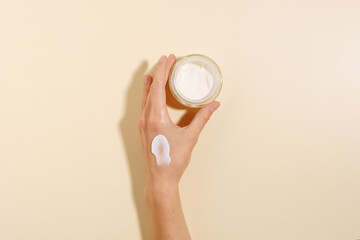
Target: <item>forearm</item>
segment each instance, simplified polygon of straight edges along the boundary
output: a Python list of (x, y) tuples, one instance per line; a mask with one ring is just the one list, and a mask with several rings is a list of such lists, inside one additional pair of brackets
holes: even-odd
[(160, 183), (162, 184), (147, 183), (145, 189), (145, 197), (147, 204), (152, 225), (155, 240), (191, 240), (190, 235), (186, 224), (181, 205), (179, 190), (178, 184)]

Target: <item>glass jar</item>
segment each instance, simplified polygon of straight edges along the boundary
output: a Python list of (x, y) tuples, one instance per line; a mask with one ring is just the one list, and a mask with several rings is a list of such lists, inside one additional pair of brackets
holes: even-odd
[(191, 54), (178, 59), (172, 68), (169, 77), (169, 87), (172, 94), (176, 100), (185, 106), (193, 108), (199, 108), (215, 100), (220, 93), (222, 86), (222, 74), (220, 69), (214, 61), (205, 55), (197, 54)]

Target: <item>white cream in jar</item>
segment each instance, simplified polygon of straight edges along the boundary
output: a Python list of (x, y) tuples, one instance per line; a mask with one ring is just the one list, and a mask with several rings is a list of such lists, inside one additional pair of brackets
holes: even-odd
[(174, 65), (171, 71), (169, 79), (169, 87), (176, 100), (186, 106), (197, 108), (214, 101), (221, 91), (222, 83), (222, 75), (220, 69), (214, 61), (203, 55), (196, 54), (194, 55), (189, 55), (179, 59)]

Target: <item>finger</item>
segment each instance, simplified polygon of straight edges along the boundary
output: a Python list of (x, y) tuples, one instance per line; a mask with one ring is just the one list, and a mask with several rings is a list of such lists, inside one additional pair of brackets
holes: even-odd
[(142, 110), (144, 110), (144, 108), (145, 108), (148, 97), (148, 96), (150, 89), (152, 81), (152, 77), (150, 75), (146, 75), (145, 77), (143, 90), (142, 105)]
[(153, 84), (151, 86), (150, 93), (153, 105), (156, 107), (159, 105), (163, 105), (162, 104), (165, 98), (164, 85), (166, 75), (167, 57), (163, 55), (158, 62), (155, 72), (153, 80)]
[(197, 138), (200, 134), (202, 130), (210, 118), (212, 114), (220, 105), (220, 103), (216, 101), (213, 102), (203, 107), (199, 110), (190, 124), (187, 129), (190, 133), (192, 135)]
[(171, 54), (168, 59), (166, 56), (162, 56), (158, 63), (154, 77), (153, 83), (150, 90), (152, 106), (154, 111), (159, 111), (162, 109), (166, 107), (166, 96), (165, 89), (166, 83), (168, 79), (170, 70), (176, 60), (175, 55)]
[(174, 54), (170, 54), (168, 58), (168, 63), (166, 73), (167, 73), (166, 80), (165, 85), (169, 77), (170, 71), (172, 67), (176, 61), (176, 58)]

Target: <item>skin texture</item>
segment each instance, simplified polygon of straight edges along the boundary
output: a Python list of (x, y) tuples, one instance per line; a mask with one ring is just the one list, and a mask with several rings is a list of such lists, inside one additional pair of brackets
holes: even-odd
[[(145, 76), (142, 104), (142, 112), (139, 124), (145, 169), (146, 176), (144, 194), (148, 208), (153, 231), (153, 239), (160, 240), (175, 240), (179, 239), (184, 240), (191, 239), (182, 210), (179, 191), (179, 182), (190, 161), (192, 151), (198, 140), (200, 133), (210, 118), (213, 112), (219, 107), (220, 103), (215, 101), (205, 106), (199, 110), (189, 125), (184, 127), (179, 127), (171, 120), (166, 107), (166, 97), (165, 88), (169, 75), (170, 70), (176, 60), (175, 56), (172, 54), (168, 57), (162, 56), (157, 64), (154, 78), (149, 75)], [(155, 156), (151, 152), (151, 145), (153, 138), (160, 134), (164, 135), (168, 140), (170, 147), (170, 153), (171, 161), (170, 165), (160, 166), (157, 165)]]

